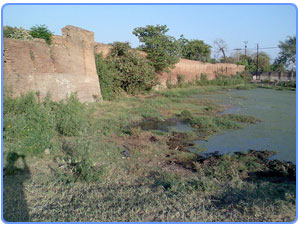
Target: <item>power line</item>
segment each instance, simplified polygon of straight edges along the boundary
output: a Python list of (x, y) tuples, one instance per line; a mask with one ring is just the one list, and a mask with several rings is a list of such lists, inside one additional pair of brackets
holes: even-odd
[(280, 48), (278, 47), (266, 47), (262, 48), (258, 48), (261, 49), (271, 49)]
[[(279, 49), (279, 47), (261, 47), (263, 48), (258, 48), (260, 49)], [(254, 48), (247, 48), (247, 50), (256, 50), (257, 48), (256, 47)], [(239, 48), (235, 48), (237, 49), (231, 49), (227, 51), (234, 51)]]

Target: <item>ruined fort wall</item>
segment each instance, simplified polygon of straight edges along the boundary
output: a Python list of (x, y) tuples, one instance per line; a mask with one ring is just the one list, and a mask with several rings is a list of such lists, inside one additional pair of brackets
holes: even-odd
[(245, 67), (241, 65), (232, 64), (228, 63), (219, 63), (213, 64), (209, 63), (205, 63), (197, 61), (184, 59), (180, 59), (180, 61), (176, 64), (174, 68), (170, 69), (170, 72), (167, 72), (160, 74), (160, 82), (162, 86), (166, 86), (167, 81), (173, 84), (177, 82), (177, 78), (179, 75), (184, 77), (184, 81), (188, 82), (193, 81), (200, 78), (201, 74), (205, 74), (208, 80), (215, 79), (219, 75), (223, 75), (228, 76), (235, 75), (236, 73), (244, 71)]
[[(228, 63), (219, 63), (213, 64), (209, 63), (205, 63), (197, 61), (184, 59), (180, 59), (180, 61), (168, 73), (164, 73), (158, 74), (160, 80), (161, 86), (165, 87), (167, 81), (173, 83), (177, 83), (177, 75), (183, 75), (186, 81), (192, 81), (201, 76), (201, 74), (205, 74), (209, 80), (211, 79), (215, 79), (217, 75), (221, 74), (227, 76), (235, 75), (236, 73), (244, 71), (245, 67), (241, 65), (232, 64)], [(102, 53), (105, 58), (107, 56), (112, 46), (100, 43), (95, 43), (95, 51), (97, 54)], [(146, 52), (138, 51), (141, 55), (146, 56)]]
[[(36, 39), (30, 41), (11, 39), (4, 39), (3, 60), (3, 80), (4, 94), (7, 89), (12, 91), (13, 96), (18, 96), (29, 91), (38, 92), (43, 99), (49, 91), (53, 100), (57, 101), (63, 99), (76, 91), (80, 101), (85, 102), (90, 102), (98, 99), (102, 99), (101, 95), (99, 82), (94, 59), (94, 52), (101, 53), (106, 57), (112, 46), (94, 42), (94, 33), (86, 30), (71, 26), (67, 26), (62, 29), (62, 36), (53, 36), (52, 45), (47, 45), (44, 39)], [(178, 75), (183, 75), (186, 81), (190, 81), (194, 80), (202, 74), (206, 74), (208, 79), (214, 79), (217, 74), (232, 75), (244, 70), (244, 67), (233, 64), (226, 64), (222, 63), (212, 64), (189, 60), (181, 59), (169, 73), (158, 74), (162, 87), (166, 86), (167, 80), (176, 84)], [(139, 51), (141, 55), (146, 56), (146, 53)]]
[(28, 41), (12, 39), (4, 39), (3, 66), (3, 85), (4, 89), (11, 89), (13, 95), (16, 96), (29, 91), (39, 92), (41, 97), (44, 97), (49, 91), (54, 101), (63, 99), (72, 93), (76, 92), (80, 101), (85, 102), (90, 102), (96, 99), (102, 99), (100, 89), (99, 82), (94, 59), (94, 33), (72, 26), (67, 26), (62, 29), (62, 36), (54, 36), (51, 46), (47, 45), (43, 39), (34, 39), (34, 41)]

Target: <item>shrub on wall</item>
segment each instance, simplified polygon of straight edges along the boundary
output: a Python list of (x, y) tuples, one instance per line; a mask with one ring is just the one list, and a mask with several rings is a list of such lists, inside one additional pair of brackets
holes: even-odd
[(45, 40), (47, 44), (51, 44), (52, 36), (52, 32), (46, 27), (48, 26), (42, 25), (37, 25), (30, 28), (30, 35), (35, 38), (38, 38), (45, 39)]
[(20, 28), (8, 26), (4, 26), (3, 29), (3, 37), (6, 38), (10, 38), (24, 40), (33, 40), (33, 38), (28, 31), (21, 27)]

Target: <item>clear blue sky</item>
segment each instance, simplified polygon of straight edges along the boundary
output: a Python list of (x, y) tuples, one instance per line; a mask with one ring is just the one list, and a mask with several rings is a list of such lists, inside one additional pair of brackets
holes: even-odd
[[(244, 41), (248, 41), (248, 48), (254, 53), (257, 42), (262, 47), (275, 47), (288, 36), (296, 35), (296, 8), (292, 5), (198, 5), (8, 5), (3, 8), (3, 24), (6, 25), (21, 27), (28, 29), (34, 25), (39, 24), (45, 24), (54, 34), (61, 35), (61, 28), (67, 25), (73, 25), (95, 32), (95, 41), (105, 43), (111, 43), (115, 41), (129, 41), (134, 48), (139, 45), (138, 39), (131, 33), (135, 27), (160, 24), (167, 25), (170, 30), (168, 34), (178, 38), (182, 34), (189, 39), (200, 39), (211, 45), (215, 39), (222, 38), (227, 43), (229, 51), (235, 48), (244, 48)], [(274, 59), (278, 53), (278, 49), (264, 50)]]

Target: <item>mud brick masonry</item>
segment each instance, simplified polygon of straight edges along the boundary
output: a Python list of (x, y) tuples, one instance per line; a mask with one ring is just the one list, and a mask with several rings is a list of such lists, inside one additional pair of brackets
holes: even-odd
[[(18, 96), (30, 91), (39, 92), (41, 98), (45, 97), (49, 91), (53, 100), (57, 101), (63, 99), (76, 91), (78, 97), (81, 102), (90, 102), (102, 99), (98, 76), (96, 70), (94, 54), (102, 52), (105, 57), (109, 53), (111, 46), (94, 42), (94, 33), (83, 29), (68, 25), (62, 29), (62, 36), (53, 36), (52, 44), (48, 45), (43, 39), (36, 39), (30, 41), (11, 39), (4, 39), (3, 50), (3, 84), (4, 94), (8, 91), (12, 92), (13, 96)], [(166, 87), (166, 80), (169, 79), (173, 84), (177, 79), (177, 75), (184, 75), (187, 81), (193, 80), (202, 73), (207, 75), (209, 79), (214, 79), (217, 74), (221, 73), (228, 76), (244, 70), (244, 67), (233, 64), (225, 64), (219, 63), (215, 64), (203, 63), (191, 60), (181, 59), (169, 73), (158, 74), (162, 87)]]
[(43, 39), (36, 39), (33, 41), (27, 41), (11, 39), (4, 39), (3, 74), (3, 81), (4, 89), (11, 89), (14, 95), (16, 96), (29, 91), (40, 92), (40, 96), (44, 97), (49, 91), (53, 100), (60, 100), (74, 92), (77, 92), (78, 98), (83, 102), (90, 102), (96, 99), (102, 99), (101, 95), (99, 82), (95, 64), (94, 53), (94, 33), (86, 30), (71, 26), (67, 26), (62, 29), (62, 36), (53, 36), (52, 44), (48, 46)]

